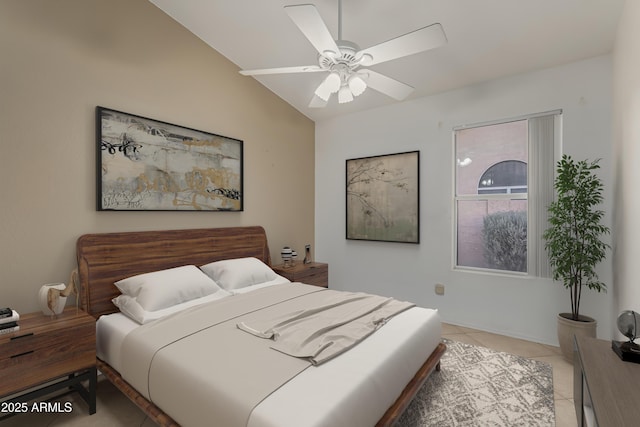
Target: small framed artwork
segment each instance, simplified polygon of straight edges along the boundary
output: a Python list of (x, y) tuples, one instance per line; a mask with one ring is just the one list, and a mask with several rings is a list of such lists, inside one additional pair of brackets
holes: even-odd
[(419, 151), (399, 153), (346, 160), (346, 239), (410, 243), (419, 243)]
[(96, 107), (97, 133), (97, 210), (138, 211), (243, 211), (243, 141), (101, 107)]

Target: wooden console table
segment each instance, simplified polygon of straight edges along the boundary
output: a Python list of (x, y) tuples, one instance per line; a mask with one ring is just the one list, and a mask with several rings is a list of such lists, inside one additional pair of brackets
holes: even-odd
[(574, 399), (578, 426), (601, 427), (612, 427), (639, 426), (640, 421), (640, 364), (622, 361), (613, 351), (611, 347), (611, 342), (588, 337), (581, 337), (575, 336), (574, 368)]

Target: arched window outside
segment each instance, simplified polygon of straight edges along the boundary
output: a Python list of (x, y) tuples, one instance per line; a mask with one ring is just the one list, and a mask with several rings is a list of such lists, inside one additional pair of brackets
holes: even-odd
[(502, 194), (527, 193), (527, 165), (525, 162), (516, 160), (507, 160), (495, 164), (487, 169), (481, 177), (478, 183), (478, 194)]

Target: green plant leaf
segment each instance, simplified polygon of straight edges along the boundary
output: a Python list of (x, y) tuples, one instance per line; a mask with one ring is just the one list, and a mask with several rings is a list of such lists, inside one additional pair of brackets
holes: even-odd
[(601, 240), (602, 236), (610, 233), (610, 229), (601, 224), (604, 212), (596, 208), (603, 200), (603, 183), (595, 173), (599, 167), (599, 159), (591, 162), (585, 160), (575, 161), (565, 153), (557, 164), (557, 174), (554, 184), (558, 197), (548, 208), (550, 226), (543, 234), (545, 245), (553, 271), (553, 279), (561, 282), (570, 292), (573, 319), (579, 318), (580, 299), (582, 286), (598, 291), (606, 291), (606, 285), (599, 280), (594, 267), (605, 258), (609, 245)]

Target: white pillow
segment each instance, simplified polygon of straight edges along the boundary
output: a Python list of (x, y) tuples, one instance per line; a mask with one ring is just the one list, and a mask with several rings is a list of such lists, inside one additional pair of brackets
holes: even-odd
[(276, 279), (278, 276), (271, 268), (257, 258), (251, 257), (241, 258), (218, 261), (207, 264), (200, 267), (202, 271), (216, 282), (219, 286), (228, 291), (266, 282)]
[(122, 293), (131, 297), (144, 309), (148, 311), (155, 311), (208, 295), (220, 290), (219, 286), (209, 277), (193, 265), (187, 265), (170, 269), (137, 275), (115, 282), (115, 284)]
[(195, 299), (155, 311), (146, 311), (133, 297), (122, 294), (111, 301), (121, 310), (119, 311), (140, 324), (144, 324), (197, 305), (203, 304), (207, 302), (223, 298), (232, 295), (232, 294), (220, 288), (218, 291), (204, 297)]
[(246, 293), (266, 287), (280, 284), (284, 284), (291, 283), (291, 281), (283, 276), (277, 275), (277, 278), (273, 280), (254, 285), (250, 285), (246, 287), (232, 290), (229, 291), (231, 295), (237, 295)]

